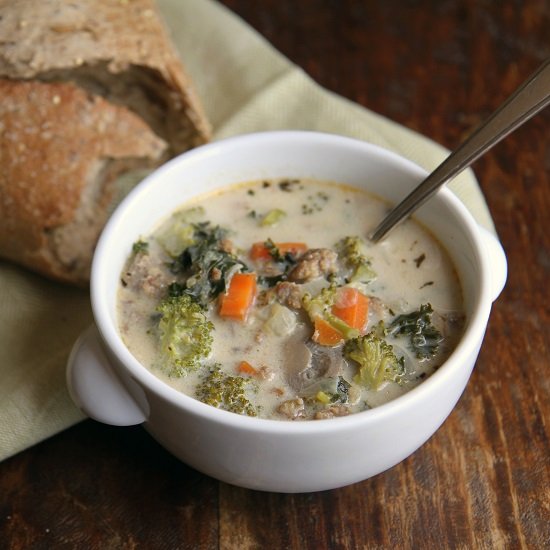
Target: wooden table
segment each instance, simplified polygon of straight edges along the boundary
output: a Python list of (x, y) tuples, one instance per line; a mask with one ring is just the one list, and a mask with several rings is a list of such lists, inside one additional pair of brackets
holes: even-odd
[[(482, 351), (467, 390), (453, 413), (436, 435), (411, 457), (389, 471), (354, 486), (320, 493), (288, 495), (254, 492), (219, 483), (177, 462), (140, 428), (114, 428), (87, 421), (0, 464), (0, 548), (144, 548), (235, 549), (258, 548), (550, 548), (550, 311), (549, 304), (550, 262), (550, 192), (548, 178), (550, 166), (550, 111), (544, 112), (507, 139), (474, 166), (509, 259), (509, 282), (494, 308)], [(540, 0), (490, 2), (481, 0), (336, 1), (324, 0), (223, 0), (234, 10), (324, 86), (453, 148), (550, 54), (550, 3)]]

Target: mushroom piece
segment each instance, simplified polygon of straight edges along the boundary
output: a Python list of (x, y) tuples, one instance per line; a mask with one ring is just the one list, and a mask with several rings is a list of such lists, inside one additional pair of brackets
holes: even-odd
[(335, 347), (322, 346), (312, 342), (308, 342), (299, 347), (299, 352), (293, 356), (297, 367), (291, 375), (289, 381), (294, 390), (303, 394), (314, 394), (319, 390), (336, 392), (338, 377), (341, 373), (344, 366), (344, 361), (341, 350), (341, 346)]

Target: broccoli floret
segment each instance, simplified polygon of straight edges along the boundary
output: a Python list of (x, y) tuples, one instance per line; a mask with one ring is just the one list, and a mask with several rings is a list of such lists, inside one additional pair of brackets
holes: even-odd
[(361, 239), (356, 236), (347, 236), (339, 241), (336, 245), (336, 249), (341, 260), (347, 268), (351, 270), (351, 274), (349, 278), (350, 282), (356, 282), (367, 283), (376, 279), (376, 274), (371, 266), (371, 262), (362, 251), (364, 245)]
[(391, 345), (371, 331), (367, 334), (350, 340), (345, 343), (343, 351), (345, 357), (359, 364), (359, 371), (355, 377), (354, 380), (372, 390), (378, 390), (381, 385), (384, 381), (392, 381), (399, 382), (404, 372), (404, 357), (397, 358)]
[(199, 365), (201, 360), (207, 357), (210, 353), (213, 339), (212, 335), (213, 325), (207, 318), (204, 309), (187, 294), (182, 294), (178, 296), (170, 296), (162, 301), (157, 307), (157, 311), (160, 315), (158, 329), (160, 350), (166, 361), (170, 374), (176, 376), (182, 376), (191, 370), (195, 370)]
[(208, 371), (196, 388), (195, 393), (197, 399), (209, 405), (228, 411), (243, 415), (252, 416), (257, 416), (257, 410), (246, 396), (247, 391), (254, 391), (254, 382), (249, 378), (238, 376), (232, 376), (222, 371), (218, 365), (214, 365)]
[(341, 332), (344, 339), (346, 340), (360, 336), (360, 330), (351, 327), (346, 323), (330, 311), (336, 300), (338, 287), (335, 284), (322, 289), (318, 295), (314, 297), (309, 293), (305, 293), (302, 299), (302, 305), (313, 323), (316, 321), (314, 320), (320, 318), (328, 323), (334, 328)]
[(393, 320), (389, 327), (389, 333), (394, 336), (403, 335), (408, 335), (411, 349), (415, 352), (417, 358), (421, 360), (428, 359), (436, 355), (443, 337), (431, 321), (433, 310), (432, 306), (428, 303), (420, 306), (419, 310), (406, 314), (400, 315)]

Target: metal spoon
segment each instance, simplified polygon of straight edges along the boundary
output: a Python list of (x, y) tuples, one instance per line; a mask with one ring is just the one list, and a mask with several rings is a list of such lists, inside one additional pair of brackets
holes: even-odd
[(550, 57), (542, 65), (529, 79), (525, 82), (479, 127), (401, 202), (391, 210), (370, 236), (372, 242), (377, 242), (387, 234), (390, 230), (424, 203), (436, 192), (438, 188), (449, 181), (469, 166), (482, 155), (510, 133), (516, 129), (550, 103)]

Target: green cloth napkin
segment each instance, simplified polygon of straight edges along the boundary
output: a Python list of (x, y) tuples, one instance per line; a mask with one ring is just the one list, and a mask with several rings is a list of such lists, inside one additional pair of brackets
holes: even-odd
[[(299, 68), (293, 65), (245, 23), (222, 6), (210, 0), (159, 0), (158, 4), (186, 66), (195, 83), (215, 132), (215, 139), (256, 131), (283, 129), (315, 130), (350, 136), (374, 143), (399, 153), (427, 169), (435, 167), (447, 154), (446, 150), (417, 134), (319, 87)], [(65, 383), (65, 365), (73, 342), (92, 321), (88, 293), (47, 281), (8, 263), (0, 260), (0, 457), (4, 459), (80, 421), (83, 417), (70, 400)], [(491, 218), (474, 176), (469, 172), (456, 179), (451, 187), (467, 206), (480, 224), (494, 231)]]

